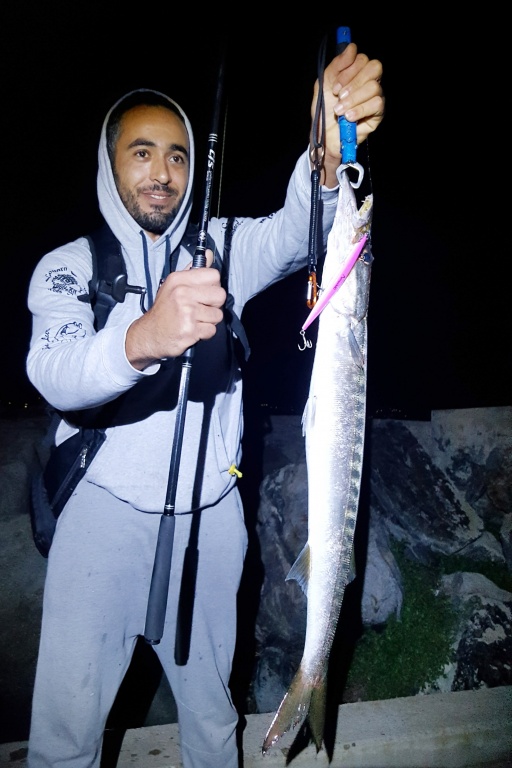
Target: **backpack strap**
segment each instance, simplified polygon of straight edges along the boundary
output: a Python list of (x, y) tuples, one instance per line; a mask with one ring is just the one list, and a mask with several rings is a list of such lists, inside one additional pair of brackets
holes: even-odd
[(227, 293), (227, 298), (225, 307), (227, 315), (228, 324), (243, 346), (245, 363), (248, 360), (251, 350), (246, 332), (241, 320), (233, 310), (234, 303), (234, 299), (228, 290), (228, 283), (231, 247), (235, 221), (235, 217), (229, 217), (227, 222), (224, 243), (224, 247), (221, 268), (221, 283)]
[(104, 327), (109, 314), (116, 303), (124, 302), (127, 293), (135, 293), (141, 295), (141, 306), (143, 306), (146, 289), (140, 286), (128, 285), (125, 263), (120, 244), (106, 223), (86, 237), (90, 247), (92, 262), (92, 277), (89, 283), (89, 293), (78, 296), (79, 300), (90, 303), (95, 315), (95, 327), (97, 331)]
[[(124, 276), (126, 281), (126, 270), (119, 243), (112, 233), (109, 227), (105, 224), (104, 226), (87, 236), (91, 252), (93, 271), (91, 280), (89, 284), (89, 298), (95, 317), (95, 327), (97, 331), (103, 328), (110, 312), (121, 297), (114, 295), (113, 285), (115, 281)], [(98, 252), (101, 256), (98, 262)]]
[[(126, 267), (120, 244), (106, 222), (101, 227), (86, 236), (90, 247), (92, 262), (92, 277), (89, 283), (89, 293), (78, 296), (78, 300), (90, 303), (95, 315), (95, 327), (97, 331), (101, 330), (105, 325), (110, 312), (117, 302), (124, 302), (127, 292), (140, 294), (142, 306), (146, 291), (144, 287), (128, 285)], [(245, 361), (249, 358), (250, 348), (246, 332), (240, 319), (233, 311), (234, 300), (228, 289), (231, 243), (234, 230), (235, 217), (230, 217), (227, 222), (223, 254), (221, 258), (212, 237), (207, 234), (207, 245), (214, 253), (215, 259), (214, 263), (220, 263), (221, 283), (227, 292), (226, 311), (228, 325), (243, 346)], [(180, 244), (193, 256), (197, 242), (199, 228), (197, 224), (189, 224)], [(170, 269), (174, 272), (179, 251), (179, 246), (172, 255)]]

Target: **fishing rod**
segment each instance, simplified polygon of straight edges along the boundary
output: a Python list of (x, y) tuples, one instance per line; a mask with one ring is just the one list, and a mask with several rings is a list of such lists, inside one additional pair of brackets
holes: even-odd
[[(188, 397), (188, 392), (195, 346), (191, 346), (183, 353), (181, 375), (176, 411), (176, 420), (165, 503), (160, 522), (149, 594), (144, 635), (145, 641), (152, 645), (158, 644), (162, 638), (166, 613), (175, 526), (175, 504)], [(225, 52), (221, 59), (211, 130), (208, 139), (207, 158), (202, 213), (196, 246), (192, 263), (192, 269), (207, 266), (206, 252), (208, 227), (216, 154), (225, 71)]]

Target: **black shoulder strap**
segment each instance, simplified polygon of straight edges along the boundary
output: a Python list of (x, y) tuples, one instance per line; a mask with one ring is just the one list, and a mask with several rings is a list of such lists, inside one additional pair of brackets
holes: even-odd
[(92, 261), (92, 277), (89, 283), (89, 295), (79, 296), (80, 300), (90, 302), (95, 315), (95, 324), (96, 330), (102, 329), (112, 308), (119, 302), (125, 299), (127, 280), (125, 264), (120, 244), (106, 223), (103, 226), (86, 236), (90, 246)]
[(234, 302), (233, 296), (229, 293), (228, 286), (231, 247), (235, 221), (235, 217), (229, 217), (227, 222), (224, 242), (224, 246), (221, 269), (221, 283), (227, 292), (226, 311), (228, 314), (228, 324), (243, 346), (245, 362), (247, 362), (251, 352), (246, 332), (241, 320), (233, 310)]

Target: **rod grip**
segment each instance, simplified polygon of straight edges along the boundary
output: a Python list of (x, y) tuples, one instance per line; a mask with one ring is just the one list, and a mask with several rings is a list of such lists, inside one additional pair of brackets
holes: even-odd
[(163, 634), (167, 604), (173, 546), (175, 522), (175, 516), (162, 514), (160, 523), (150, 588), (144, 635), (146, 642), (153, 645), (159, 643)]

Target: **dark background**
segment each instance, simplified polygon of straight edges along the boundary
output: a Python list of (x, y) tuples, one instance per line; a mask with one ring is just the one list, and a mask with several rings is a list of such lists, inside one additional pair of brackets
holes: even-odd
[[(152, 87), (168, 93), (184, 107), (195, 129), (198, 176), (195, 199), (199, 202), (222, 43), (227, 49), (225, 147), (217, 154), (214, 214), (263, 215), (281, 206), (293, 164), (308, 142), (310, 104), (321, 42), (326, 34), (330, 53), (338, 24), (349, 25), (360, 50), (383, 61), (387, 116), (369, 143), (371, 177), (375, 201), (372, 238), (374, 257), (369, 315), (368, 414), (428, 418), (432, 409), (501, 406), (511, 402), (508, 246), (503, 182), (506, 146), (502, 143), (505, 101), (496, 97), (501, 54), (497, 31), (505, 22), (492, 6), (486, 6), (486, 27), (470, 16), (446, 21), (442, 7), (415, 5), (414, 18), (389, 10), (316, 8), (282, 11), (278, 20), (262, 8), (194, 10), (191, 6), (114, 6), (40, 4), (3, 10), (3, 222), (2, 231), (3, 297), (0, 301), (4, 344), (0, 399), (3, 406), (37, 402), (37, 395), (25, 378), (24, 365), (31, 330), (25, 295), (35, 262), (48, 250), (90, 231), (98, 222), (95, 191), (97, 146), (103, 116), (117, 98), (135, 87)], [(298, 352), (299, 332), (306, 313), (306, 271), (277, 284), (248, 305), (243, 317), (253, 351), (247, 373), (247, 396), (277, 413), (301, 413), (305, 403), (314, 351)]]

